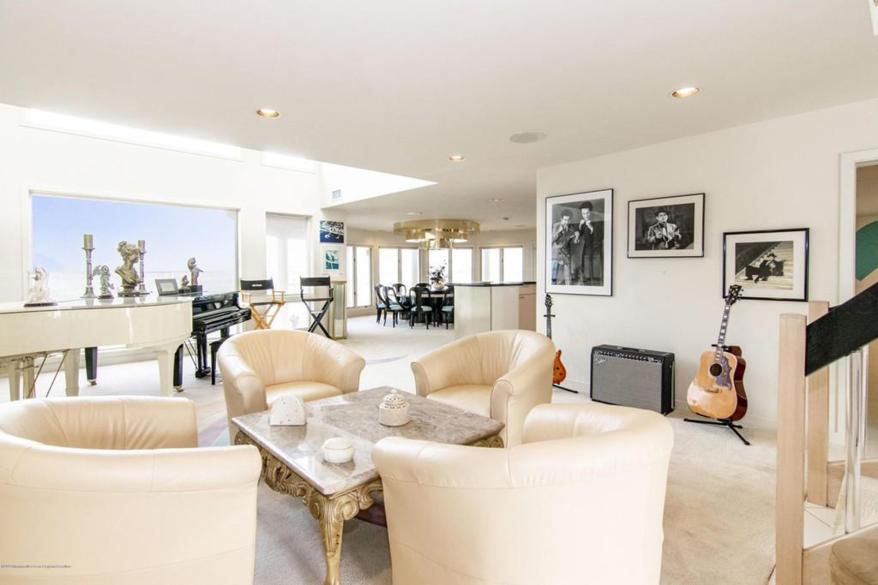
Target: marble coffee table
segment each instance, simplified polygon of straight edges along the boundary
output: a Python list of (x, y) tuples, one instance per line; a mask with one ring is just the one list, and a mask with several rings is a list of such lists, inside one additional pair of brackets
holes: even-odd
[[(344, 523), (374, 504), (374, 494), (381, 492), (382, 484), (371, 458), (372, 447), (382, 438), (397, 436), (453, 444), (492, 447), (503, 447), (499, 434), (503, 427), (502, 423), (442, 403), (406, 393), (410, 406), (411, 421), (402, 427), (385, 427), (378, 422), (378, 406), (391, 387), (382, 387), (306, 403), (307, 424), (303, 426), (270, 426), (268, 411), (235, 417), (232, 421), (240, 430), (236, 438), (236, 444), (254, 444), (259, 450), (263, 460), (262, 478), (273, 490), (300, 498), (320, 524), (327, 568), (324, 585), (340, 585), (340, 558)], [(334, 464), (323, 461), (321, 446), (330, 437), (345, 437), (351, 440), (355, 449), (354, 460), (345, 464)]]

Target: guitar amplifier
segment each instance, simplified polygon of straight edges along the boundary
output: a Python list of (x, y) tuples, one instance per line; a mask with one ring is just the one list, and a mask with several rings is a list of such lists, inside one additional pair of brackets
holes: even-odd
[(652, 410), (665, 414), (674, 410), (674, 354), (670, 353), (608, 345), (600, 345), (592, 348), (591, 397), (595, 401)]

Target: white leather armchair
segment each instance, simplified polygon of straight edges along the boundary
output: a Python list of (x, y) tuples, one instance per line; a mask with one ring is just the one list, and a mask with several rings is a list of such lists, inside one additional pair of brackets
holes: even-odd
[(262, 460), (253, 446), (198, 449), (195, 405), (182, 398), (136, 397), (79, 398), (25, 400), (0, 405), (0, 516), (3, 520), (0, 541), (3, 564), (0, 568), (0, 582), (10, 585), (60, 584), (69, 585), (190, 585), (194, 583), (252, 585), (254, 576), (257, 486)]
[(583, 405), (540, 405), (527, 416), (522, 445), (506, 449), (464, 447), (393, 437), (379, 441), (371, 454), (383, 481), (394, 585), (584, 585), (658, 585), (660, 580), (663, 511), (668, 466), (673, 440), (670, 424), (657, 413), (594, 403)]
[(361, 356), (335, 341), (320, 335), (294, 330), (269, 330), (246, 331), (225, 341), (218, 352), (218, 362), (222, 374), (231, 440), (237, 432), (231, 421), (234, 417), (267, 410), (277, 397), (287, 394), (296, 394), (305, 402), (358, 391), (360, 376), (366, 362)]
[(506, 425), (501, 434), (505, 445), (512, 446), (521, 442), (522, 427), (526, 416), (535, 405), (550, 402), (552, 393), (552, 377), (555, 349), (551, 340), (538, 332), (509, 330), (482, 333), (455, 341), (425, 355), (411, 364), (418, 394), (436, 400), (500, 421)]

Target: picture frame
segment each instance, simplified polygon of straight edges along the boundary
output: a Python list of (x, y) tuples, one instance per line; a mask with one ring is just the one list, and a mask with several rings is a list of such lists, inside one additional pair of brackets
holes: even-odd
[(324, 248), (324, 271), (335, 272), (341, 270), (341, 251), (336, 248)]
[(628, 231), (627, 258), (700, 258), (704, 256), (705, 193), (690, 194), (632, 200), (628, 202)]
[(545, 281), (547, 293), (605, 296), (613, 296), (613, 188), (545, 197), (545, 234), (546, 242)]
[(728, 232), (723, 233), (723, 261), (722, 296), (730, 284), (740, 284), (743, 288), (741, 300), (808, 301), (809, 276), (810, 232), (809, 228), (784, 229)]
[(343, 244), (345, 241), (345, 225), (343, 221), (324, 220), (320, 220), (319, 225), (319, 242), (326, 244)]
[(155, 279), (156, 289), (160, 296), (166, 296), (177, 295), (179, 292), (179, 287), (175, 278), (164, 278), (162, 279)]

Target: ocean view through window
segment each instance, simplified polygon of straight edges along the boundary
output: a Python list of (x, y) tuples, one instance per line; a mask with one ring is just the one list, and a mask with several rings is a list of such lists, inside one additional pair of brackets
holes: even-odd
[[(174, 278), (177, 282), (188, 273), (186, 266), (188, 258), (195, 257), (202, 271), (199, 281), (205, 293), (237, 291), (237, 211), (225, 209), (103, 199), (34, 194), (32, 199), (32, 265), (45, 267), (50, 273), (49, 283), (52, 296), (57, 300), (77, 298), (83, 294), (85, 286), (85, 255), (82, 249), (84, 233), (92, 234), (94, 242), (93, 266), (107, 264), (112, 276), (111, 281), (119, 292), (120, 280), (114, 271), (122, 262), (116, 247), (121, 240), (135, 243), (139, 240), (146, 240), (146, 253), (144, 260), (146, 289), (156, 296), (155, 278)], [(98, 281), (96, 277), (94, 284), (97, 290)]]

